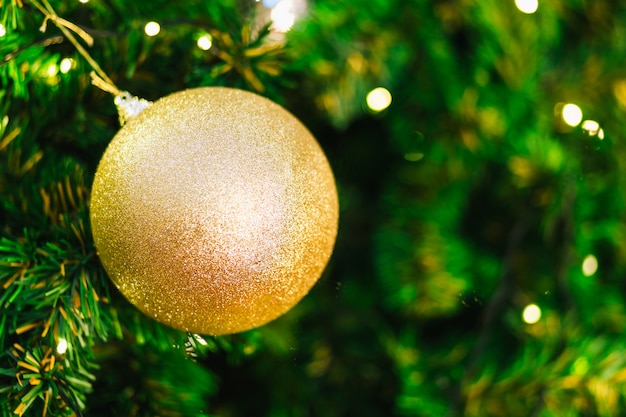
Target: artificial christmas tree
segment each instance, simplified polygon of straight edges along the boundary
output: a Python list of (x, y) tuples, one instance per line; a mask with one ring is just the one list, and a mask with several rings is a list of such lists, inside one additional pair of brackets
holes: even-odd
[[(62, 1), (3, 0), (0, 7), (0, 404), (3, 416), (318, 416), (621, 416), (626, 406), (624, 275), (626, 271), (624, 162), (626, 153), (622, 124), (626, 107), (626, 80), (622, 60), (626, 47), (626, 9), (618, 2), (506, 0), (368, 1), (231, 0), (223, 2), (125, 2), (116, 0)], [(318, 141), (336, 176), (341, 220), (333, 256), (318, 283), (292, 310), (262, 327), (233, 335), (211, 336), (174, 330), (141, 313), (109, 282), (94, 244), (90, 215), (91, 190), (98, 163), (120, 126), (110, 91), (119, 88), (151, 101), (185, 89), (217, 86), (253, 91), (281, 105), (301, 121)], [(101, 81), (92, 86), (92, 70)]]

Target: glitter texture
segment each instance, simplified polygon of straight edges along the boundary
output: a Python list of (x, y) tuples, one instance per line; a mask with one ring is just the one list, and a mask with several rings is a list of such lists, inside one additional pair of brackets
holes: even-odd
[(239, 332), (263, 325), (288, 311), (311, 289), (323, 271), (333, 250), (338, 224), (338, 199), (332, 171), (321, 149), (311, 134), (294, 116), (278, 105), (260, 96), (240, 90), (225, 88), (197, 88), (176, 93), (159, 100), (128, 122), (117, 134), (101, 159), (92, 188), (91, 213), (92, 230), (100, 258), (112, 281), (130, 301), (147, 315), (165, 324), (189, 332), (214, 335)]

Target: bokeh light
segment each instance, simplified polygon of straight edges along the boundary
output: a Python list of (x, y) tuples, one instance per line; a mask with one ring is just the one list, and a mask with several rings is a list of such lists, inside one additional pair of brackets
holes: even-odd
[(367, 105), (372, 111), (379, 112), (389, 107), (392, 101), (392, 95), (385, 87), (379, 87), (372, 90), (367, 94), (366, 101)]
[(56, 76), (59, 70), (59, 67), (55, 64), (50, 64), (46, 69), (46, 73), (49, 77), (53, 77)]
[(598, 268), (598, 261), (597, 259), (594, 255), (590, 254), (585, 257), (585, 258), (582, 264), (582, 271), (585, 276), (591, 276), (596, 273), (596, 272)]
[(59, 354), (63, 354), (67, 352), (68, 346), (67, 340), (63, 338), (60, 338), (56, 349)]
[(583, 117), (583, 113), (581, 109), (578, 105), (572, 103), (568, 103), (563, 106), (562, 113), (562, 118), (566, 124), (573, 127), (578, 126), (581, 122)]
[(515, 4), (518, 9), (522, 12), (527, 14), (531, 14), (536, 12), (538, 8), (538, 0), (515, 0)]
[(280, 32), (286, 32), (290, 30), (294, 24), (297, 16), (295, 12), (294, 7), (293, 0), (282, 0), (272, 8), (270, 16), (272, 21), (272, 28)]
[(585, 120), (582, 124), (582, 128), (584, 132), (591, 136), (597, 136), (601, 141), (604, 137), (604, 133), (600, 126), (598, 122), (593, 120)]
[(0, 24), (0, 37), (2, 37), (6, 35), (6, 29), (4, 25)]
[(593, 135), (597, 134), (600, 128), (598, 122), (591, 120), (585, 120), (582, 125), (582, 129), (586, 131), (588, 134)]
[(536, 323), (540, 320), (541, 316), (541, 309), (535, 304), (528, 304), (524, 309), (522, 313), (522, 318), (525, 323), (532, 324)]
[(613, 92), (615, 96), (621, 107), (626, 107), (626, 79), (619, 79), (614, 82), (612, 86), (613, 88)]
[(198, 48), (205, 51), (210, 49), (212, 45), (212, 39), (211, 35), (207, 34), (204, 35), (198, 38), (197, 43)]
[(61, 73), (68, 73), (72, 68), (74, 64), (73, 58), (69, 58), (65, 57), (67, 58), (62, 59), (59, 65), (59, 69)]
[(153, 21), (146, 23), (144, 30), (147, 36), (156, 36), (160, 31), (160, 27), (159, 23)]

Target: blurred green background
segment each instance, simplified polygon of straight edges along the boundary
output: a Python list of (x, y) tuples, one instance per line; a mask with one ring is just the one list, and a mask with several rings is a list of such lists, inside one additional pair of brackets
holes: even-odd
[[(626, 415), (626, 375), (624, 287), (626, 267), (625, 174), (626, 57), (626, 2), (603, 0), (357, 0), (191, 1), (51, 0), (48, 6), (95, 38), (89, 53), (119, 87), (151, 101), (188, 87), (224, 85), (257, 92), (285, 106), (313, 132), (335, 171), (341, 206), (340, 230), (334, 254), (318, 285), (292, 311), (264, 327), (233, 336), (201, 337), (167, 329), (134, 310), (109, 282), (95, 254), (88, 223), (89, 188), (100, 156), (120, 126), (111, 96), (90, 85), (90, 66), (50, 18), (43, 32), (45, 1), (5, 0), (0, 3), (0, 410), (3, 416), (360, 416), (542, 416), (617, 416)], [(144, 25), (158, 21), (161, 31), (149, 37)]]

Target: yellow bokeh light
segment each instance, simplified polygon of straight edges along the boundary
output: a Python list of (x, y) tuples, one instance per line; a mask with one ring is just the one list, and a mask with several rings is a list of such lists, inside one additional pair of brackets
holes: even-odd
[(63, 354), (67, 352), (68, 346), (67, 340), (63, 338), (60, 338), (56, 349), (59, 354)]
[(207, 34), (206, 34), (197, 39), (197, 47), (205, 51), (210, 49), (212, 45), (212, 39), (211, 35)]
[(0, 24), (0, 37), (2, 37), (6, 35), (6, 29), (4, 25)]
[(541, 316), (541, 309), (535, 304), (528, 304), (524, 309), (522, 313), (522, 318), (525, 323), (532, 324), (536, 323), (540, 320)]
[(562, 118), (566, 124), (573, 127), (578, 126), (581, 122), (583, 117), (583, 113), (581, 109), (578, 105), (572, 103), (568, 103), (563, 106), (562, 113)]
[(89, 0), (79, 0), (79, 2), (85, 4), (86, 2), (87, 4)]
[(379, 112), (389, 107), (392, 101), (392, 97), (390, 92), (385, 88), (379, 87), (374, 89), (367, 94), (366, 101), (367, 105), (372, 111)]
[(597, 135), (598, 139), (603, 140), (605, 137), (604, 130), (601, 128), (600, 128)]
[(538, 0), (515, 0), (515, 4), (518, 9), (522, 12), (527, 14), (531, 14), (536, 12), (538, 8)]
[(72, 58), (65, 58), (63, 59), (62, 59), (59, 65), (59, 69), (61, 73), (65, 73), (64, 74), (68, 72), (72, 69), (74, 62)]
[(160, 27), (159, 23), (152, 21), (146, 24), (144, 28), (146, 35), (151, 36), (156, 36), (160, 31)]
[(46, 73), (49, 77), (53, 77), (57, 75), (59, 68), (56, 64), (50, 64), (46, 69)]
[(582, 264), (582, 271), (584, 275), (588, 277), (591, 276), (596, 273), (596, 272), (598, 268), (598, 261), (597, 259), (594, 255), (590, 254), (585, 257), (585, 258)]
[(613, 84), (613, 92), (620, 105), (623, 107), (626, 107), (626, 79), (622, 79), (615, 81)]

